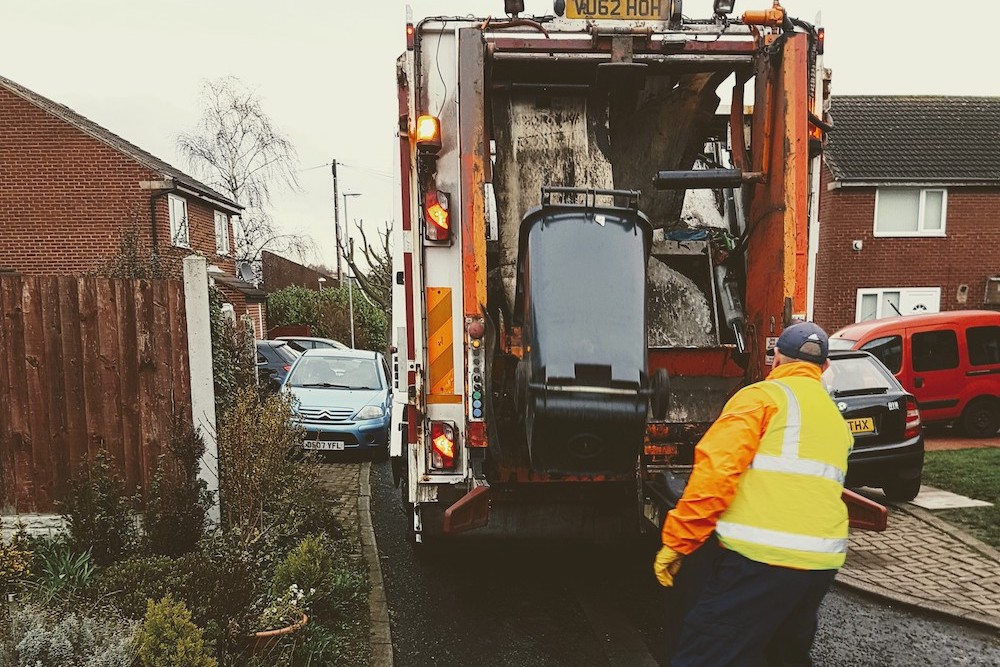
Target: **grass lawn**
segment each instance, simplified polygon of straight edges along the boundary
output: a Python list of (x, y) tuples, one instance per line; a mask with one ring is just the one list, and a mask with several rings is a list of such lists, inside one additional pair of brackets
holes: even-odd
[(1000, 548), (1000, 448), (988, 448), (947, 451), (926, 452), (923, 473), (923, 482), (932, 486), (993, 503), (992, 507), (967, 508), (939, 511), (934, 514), (945, 520), (962, 527), (978, 538), (996, 548)]

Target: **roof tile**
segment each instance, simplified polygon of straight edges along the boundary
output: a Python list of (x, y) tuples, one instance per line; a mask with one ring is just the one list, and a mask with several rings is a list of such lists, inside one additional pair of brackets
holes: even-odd
[(835, 128), (830, 134), (826, 153), (827, 161), (837, 179), (842, 181), (901, 182), (976, 182), (993, 181), (1000, 185), (1000, 97), (896, 96), (833, 96), (831, 103), (831, 114)]

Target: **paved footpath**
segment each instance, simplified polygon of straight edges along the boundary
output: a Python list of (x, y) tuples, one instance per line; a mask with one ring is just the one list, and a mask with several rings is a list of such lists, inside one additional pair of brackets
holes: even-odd
[(371, 667), (392, 667), (393, 659), (388, 610), (370, 508), (370, 462), (324, 463), (321, 479), (322, 485), (333, 493), (335, 507), (334, 514), (342, 528), (351, 536), (352, 549), (362, 554), (368, 569), (369, 596)]
[(927, 511), (909, 504), (889, 505), (888, 529), (884, 532), (852, 531), (847, 562), (838, 575), (837, 582), (852, 588), (901, 603), (979, 623), (1000, 630), (1000, 552), (970, 536)]

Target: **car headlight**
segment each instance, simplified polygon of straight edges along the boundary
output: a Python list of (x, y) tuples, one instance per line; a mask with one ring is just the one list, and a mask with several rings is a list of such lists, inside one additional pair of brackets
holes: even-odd
[(357, 414), (355, 418), (357, 420), (368, 420), (381, 418), (383, 415), (383, 411), (380, 406), (370, 405), (362, 408)]

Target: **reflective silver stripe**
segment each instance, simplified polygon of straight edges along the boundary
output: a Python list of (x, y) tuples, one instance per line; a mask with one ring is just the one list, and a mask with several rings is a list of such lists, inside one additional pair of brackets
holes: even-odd
[(763, 455), (757, 454), (753, 460), (750, 467), (754, 469), (774, 472), (798, 474), (824, 478), (843, 484), (845, 480), (845, 473), (835, 466), (809, 459), (792, 459), (784, 457)]
[(818, 553), (846, 553), (848, 540), (844, 538), (821, 538), (754, 527), (722, 521), (718, 521), (716, 528), (717, 533), (722, 536), (760, 545), (792, 549), (800, 551)]
[(777, 385), (785, 392), (787, 399), (786, 422), (782, 446), (782, 456), (786, 458), (797, 459), (799, 456), (799, 443), (801, 435), (801, 410), (798, 401), (791, 389), (786, 385), (778, 381), (772, 381)]

